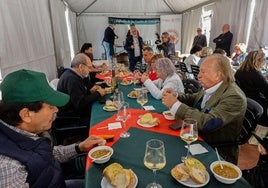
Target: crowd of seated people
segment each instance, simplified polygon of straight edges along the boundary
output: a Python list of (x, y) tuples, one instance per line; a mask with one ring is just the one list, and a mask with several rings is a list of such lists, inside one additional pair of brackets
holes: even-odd
[[(184, 63), (186, 64), (189, 72), (191, 72), (190, 64), (201, 66), (198, 76), (198, 80), (203, 88), (196, 93), (192, 94), (185, 94), (182, 81), (171, 59), (175, 54), (175, 45), (167, 32), (162, 32), (162, 41), (157, 44), (162, 53), (155, 54), (151, 47), (143, 47), (142, 43), (142, 39), (136, 27), (132, 24), (126, 39), (125, 48), (129, 52), (130, 70), (144, 85), (153, 97), (158, 100), (162, 99), (162, 103), (167, 106), (177, 119), (193, 118), (197, 120), (200, 134), (205, 141), (212, 146), (218, 143), (222, 143), (237, 140), (240, 132), (246, 108), (246, 97), (250, 97), (258, 102), (267, 110), (268, 85), (267, 80), (261, 72), (265, 62), (265, 54), (260, 51), (253, 51), (246, 54), (246, 47), (244, 43), (238, 43), (235, 47), (235, 52), (231, 58), (226, 56), (226, 52), (221, 48), (215, 50), (213, 55), (211, 47), (194, 45), (190, 51), (191, 55), (185, 59)], [(85, 125), (90, 126), (91, 110), (91, 105), (102, 97), (106, 95), (105, 89), (94, 84), (98, 81), (96, 74), (102, 70), (107, 69), (106, 65), (99, 68), (95, 68), (92, 63), (93, 59), (93, 49), (91, 43), (84, 43), (79, 53), (75, 56), (71, 62), (71, 67), (66, 69), (59, 79), (56, 93), (64, 93), (69, 95), (70, 100), (65, 100), (61, 103), (46, 101), (42, 101), (40, 109), (47, 108), (47, 104), (51, 106), (50, 112), (52, 114), (58, 113), (59, 116), (76, 116), (80, 117), (80, 125)], [(88, 150), (96, 144), (103, 144), (103, 139), (95, 136), (91, 136), (78, 146), (76, 145), (67, 146), (71, 152), (67, 158)], [(223, 148), (219, 148), (219, 152), (224, 159), (233, 163), (237, 164), (239, 150), (239, 146), (228, 146)], [(3, 129), (9, 129), (12, 125), (14, 130), (10, 134), (20, 134), (20, 128), (6, 121), (3, 110), (4, 109), (0, 109), (0, 124), (4, 124)], [(229, 41), (232, 37), (229, 29), (229, 25), (224, 25), (222, 34), (214, 40), (218, 47), (222, 46), (220, 41), (227, 37)], [(142, 57), (146, 65), (146, 71), (134, 69), (138, 61), (142, 62)], [(112, 40), (111, 44), (104, 40), (111, 49), (113, 47), (114, 41), (117, 36), (113, 34)], [(5, 162), (9, 160), (5, 157), (15, 157), (13, 156), (4, 156), (0, 151), (0, 159)], [(64, 182), (60, 177), (56, 177), (56, 184), (64, 184)], [(238, 65), (239, 67), (235, 74), (230, 65)], [(10, 105), (4, 99), (0, 105)], [(51, 175), (57, 173), (53, 166)], [(9, 179), (10, 174), (6, 173), (4, 178)], [(266, 151), (260, 149), (261, 153), (267, 155)], [(21, 164), (17, 169), (25, 168)], [(29, 182), (30, 186), (36, 182)], [(60, 106), (58, 111), (55, 106)], [(109, 27), (109, 31), (115, 28)], [(53, 121), (52, 115), (49, 121)], [(36, 171), (30, 171), (26, 173), (31, 173)], [(225, 44), (224, 48), (229, 49)], [(114, 53), (107, 53), (109, 56)], [(38, 110), (33, 113), (40, 113)], [(24, 108), (31, 108), (31, 103), (30, 106)]]

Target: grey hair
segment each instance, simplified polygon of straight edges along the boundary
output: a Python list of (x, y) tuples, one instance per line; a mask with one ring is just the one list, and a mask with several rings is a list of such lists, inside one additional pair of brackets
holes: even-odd
[(176, 74), (176, 69), (175, 67), (169, 58), (161, 58), (157, 60), (156, 63), (156, 69), (157, 69), (161, 70), (163, 74), (167, 77), (168, 76), (172, 76), (175, 72)]
[(73, 68), (77, 68), (80, 64), (82, 64), (86, 65), (87, 59), (88, 57), (83, 53), (78, 53), (73, 59), (71, 63), (71, 67)]

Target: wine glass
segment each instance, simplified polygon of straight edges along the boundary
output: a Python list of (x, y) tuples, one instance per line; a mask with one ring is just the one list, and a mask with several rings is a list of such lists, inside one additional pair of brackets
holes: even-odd
[(117, 116), (117, 120), (122, 121), (123, 123), (123, 131), (120, 135), (121, 138), (126, 138), (130, 136), (130, 134), (131, 133), (127, 132), (126, 127), (126, 123), (127, 119), (129, 119), (131, 115), (129, 111), (129, 104), (125, 102), (123, 102), (119, 110), (118, 111)]
[(145, 89), (141, 89), (139, 92), (139, 93), (137, 97), (137, 103), (138, 103), (141, 105), (141, 109), (143, 109), (144, 103), (145, 105), (148, 101), (148, 98), (147, 93)]
[(162, 186), (161, 185), (156, 183), (156, 171), (161, 169), (166, 165), (166, 161), (164, 143), (160, 140), (156, 139), (152, 139), (146, 142), (146, 149), (144, 159), (144, 165), (148, 168), (152, 170), (153, 170), (154, 176), (154, 182), (147, 185), (146, 188), (162, 188)]
[(180, 134), (181, 139), (185, 141), (187, 143), (188, 147), (187, 154), (186, 156), (182, 156), (181, 160), (182, 160), (183, 163), (185, 159), (189, 157), (190, 157), (190, 144), (195, 141), (197, 140), (198, 136), (198, 132), (197, 121), (191, 118), (187, 118), (183, 120), (183, 122)]
[(116, 106), (118, 110), (120, 109), (122, 104), (124, 103), (124, 99), (123, 92), (118, 91), (120, 92), (115, 92), (113, 96), (113, 102), (115, 106)]

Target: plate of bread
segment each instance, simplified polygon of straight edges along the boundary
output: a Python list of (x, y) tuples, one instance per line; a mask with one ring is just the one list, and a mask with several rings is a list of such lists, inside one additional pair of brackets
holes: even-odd
[(127, 96), (130, 98), (137, 98), (139, 95), (139, 91), (135, 90), (134, 90), (130, 92)]
[(136, 187), (138, 183), (138, 179), (135, 173), (130, 169), (124, 169), (122, 165), (118, 163), (112, 163), (103, 170), (103, 177), (101, 183), (101, 187), (104, 188), (113, 188), (117, 187), (127, 188), (134, 188)]
[(160, 121), (158, 118), (154, 117), (153, 117), (151, 113), (146, 113), (140, 117), (141, 118), (137, 120), (137, 124), (143, 127), (147, 127), (148, 128), (153, 127), (159, 125)]
[(103, 110), (108, 111), (116, 111), (118, 109), (116, 104), (112, 101), (110, 100), (106, 100), (105, 105), (103, 108)]
[(126, 85), (131, 85), (132, 83), (132, 81), (127, 79), (128, 78), (124, 78), (121, 83), (121, 85), (128, 86)]
[(185, 159), (184, 163), (179, 164), (172, 168), (171, 173), (172, 177), (182, 184), (189, 187), (202, 187), (206, 185), (209, 182), (210, 178), (205, 166), (198, 160), (194, 158), (190, 157), (190, 158)]

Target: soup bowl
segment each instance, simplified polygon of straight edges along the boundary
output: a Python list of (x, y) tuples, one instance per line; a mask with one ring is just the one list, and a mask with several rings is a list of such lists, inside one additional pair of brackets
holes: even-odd
[(110, 160), (110, 159), (113, 154), (113, 149), (111, 147), (107, 146), (99, 146), (95, 147), (89, 151), (88, 156), (88, 157), (92, 159), (92, 161), (98, 164), (101, 164), (106, 162)]
[[(232, 184), (236, 182), (237, 180), (241, 178), (242, 174), (241, 170), (235, 165), (229, 162), (225, 161), (215, 161), (210, 165), (210, 169), (214, 175), (215, 178), (219, 181), (225, 184)], [(220, 164), (220, 162), (223, 166), (223, 169), (221, 169)]]

